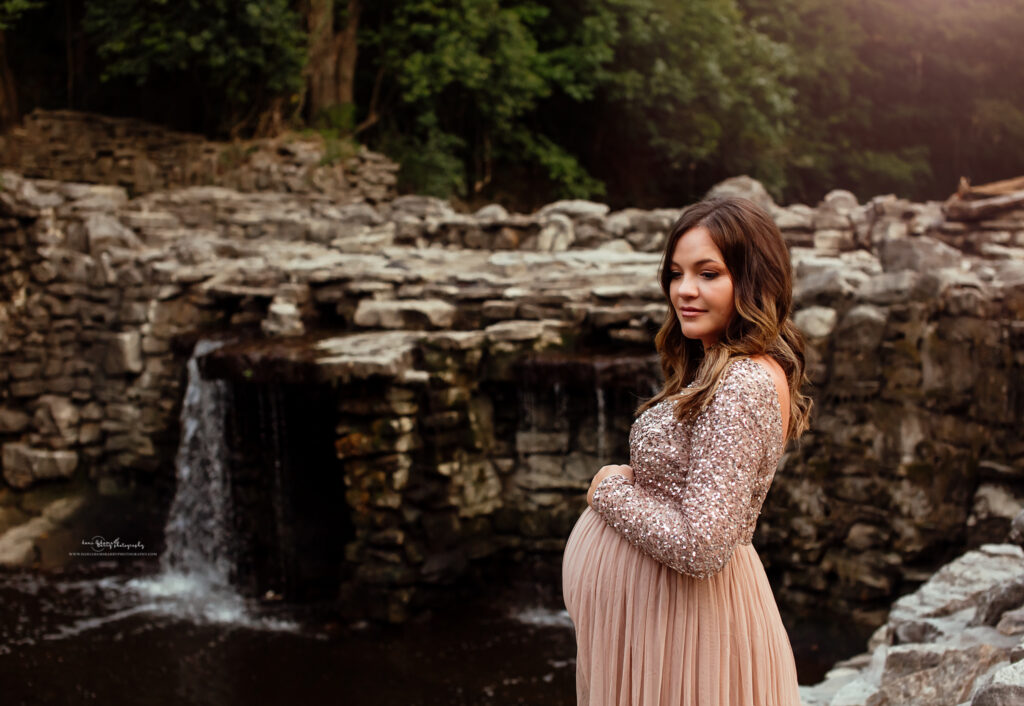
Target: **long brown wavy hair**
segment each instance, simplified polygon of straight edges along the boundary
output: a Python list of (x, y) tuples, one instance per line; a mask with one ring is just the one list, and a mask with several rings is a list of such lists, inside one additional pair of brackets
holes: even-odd
[[(660, 283), (669, 305), (664, 322), (655, 339), (665, 379), (662, 389), (638, 408), (640, 412), (668, 398), (676, 399), (675, 415), (682, 421), (698, 413), (711, 402), (728, 363), (734, 358), (769, 355), (779, 363), (787, 377), (790, 394), (790, 419), (785, 441), (798, 439), (808, 427), (812, 400), (801, 392), (808, 382), (805, 370), (804, 338), (791, 319), (792, 295), (792, 267), (789, 253), (777, 225), (761, 207), (743, 197), (708, 198), (687, 208), (673, 226), (668, 236), (659, 272)], [(719, 340), (705, 351), (701, 340), (684, 338), (670, 295), (671, 263), (677, 243), (684, 234), (699, 226), (704, 226), (722, 254), (733, 283), (735, 313)]]

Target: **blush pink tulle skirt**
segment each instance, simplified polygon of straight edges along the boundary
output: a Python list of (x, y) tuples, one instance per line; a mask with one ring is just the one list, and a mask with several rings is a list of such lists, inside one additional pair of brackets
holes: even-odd
[(632, 546), (588, 506), (578, 520), (569, 537), (563, 557), (563, 597), (576, 631), (577, 649), (576, 677), (578, 706), (799, 706), (800, 700), (793, 652), (770, 586), (757, 553), (751, 545), (739, 545), (724, 570), (704, 581), (680, 574)]

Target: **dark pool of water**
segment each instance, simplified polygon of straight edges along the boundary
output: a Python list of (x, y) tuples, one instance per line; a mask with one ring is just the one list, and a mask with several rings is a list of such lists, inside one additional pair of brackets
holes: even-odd
[[(81, 565), (63, 573), (11, 572), (0, 574), (0, 702), (6, 706), (64, 704), (208, 704), (212, 706), (341, 703), (351, 706), (497, 704), (574, 705), (575, 641), (561, 598), (557, 563), (549, 559), (507, 568), (452, 590), (447, 605), (403, 626), (341, 623), (330, 605), (288, 606), (273, 602), (220, 603), (205, 596), (198, 601), (171, 601), (130, 588), (132, 580), (156, 572), (155, 563)], [(814, 621), (789, 625), (804, 684), (818, 680), (828, 664), (859, 650), (864, 640)]]

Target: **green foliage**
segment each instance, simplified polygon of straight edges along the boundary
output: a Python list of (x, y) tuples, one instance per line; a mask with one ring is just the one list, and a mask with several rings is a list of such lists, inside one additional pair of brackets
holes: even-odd
[(458, 0), (448, 3), (412, 0), (381, 5), (375, 27), (363, 30), (362, 41), (376, 53), (378, 68), (390, 77), (397, 89), (380, 142), (403, 162), (402, 182), (427, 194), (452, 189), (461, 196), (470, 194), (469, 184), (483, 183), (494, 163), (528, 161), (540, 166), (559, 194), (586, 195), (600, 193), (600, 184), (590, 177), (574, 156), (537, 131), (535, 113), (539, 103), (558, 89), (582, 99), (591, 95), (596, 81), (584, 72), (595, 67), (594, 61), (562, 44), (545, 51), (538, 41), (539, 27), (550, 11), (534, 1), (504, 2), (497, 0)]
[(0, 32), (10, 29), (17, 21), (20, 16), (26, 11), (43, 6), (43, 0), (0, 0)]
[(849, 187), (863, 197), (892, 190), (912, 198), (941, 198), (955, 190), (960, 175), (972, 177), (975, 182), (1015, 176), (1024, 162), (1024, 93), (1024, 45), (1018, 40), (1024, 23), (1024, 3), (989, 0), (960, 3), (947, 0), (916, 0), (912, 4), (895, 0), (740, 0), (753, 26), (794, 48), (796, 73), (791, 81), (796, 91), (797, 109), (787, 147), (792, 157), (790, 197), (812, 200), (829, 187)]
[[(1024, 2), (1015, 0), (598, 0), (363, 0), (359, 24), (354, 103), (311, 116), (310, 125), (325, 139), (325, 163), (344, 161), (357, 146), (350, 134), (399, 160), (402, 190), (474, 200), (514, 194), (523, 208), (561, 197), (604, 198), (615, 206), (683, 205), (723, 178), (742, 173), (761, 179), (780, 201), (815, 201), (831, 188), (850, 188), (863, 198), (890, 191), (912, 198), (942, 198), (954, 189), (961, 174), (979, 182), (1019, 175), (1024, 159), (1024, 54)], [(53, 105), (66, 95), (76, 108), (107, 110), (146, 102), (151, 117), (167, 106), (208, 131), (247, 123), (270, 107), (297, 112), (308, 66), (304, 25), (292, 0), (91, 0), (85, 6), (84, 28), (64, 29), (64, 7), (44, 0), (0, 0), (0, 31), (8, 30), (6, 49), (27, 103)], [(88, 62), (60, 76), (65, 52)], [(334, 2), (335, 26), (346, 25), (348, 2)], [(131, 96), (131, 80), (146, 87)], [(106, 103), (88, 105), (99, 94)]]
[(324, 139), (324, 154), (319, 163), (321, 166), (338, 164), (347, 160), (355, 156), (358, 152), (359, 145), (349, 137), (345, 136), (339, 136), (336, 132), (330, 131), (322, 131), (321, 133)]
[(84, 28), (96, 43), (97, 51), (105, 63), (103, 78), (130, 77), (142, 84), (161, 74), (201, 80), (207, 89), (222, 94), (230, 110), (240, 110), (243, 106), (297, 93), (302, 89), (306, 39), (299, 17), (290, 7), (288, 0), (263, 0), (257, 3), (238, 0), (94, 0), (86, 4)]
[[(396, 159), (421, 147), (431, 159), (416, 158), (405, 182), (421, 191), (420, 177), (435, 184), (482, 184), (498, 164), (534, 166), (550, 185), (548, 197), (594, 197), (606, 194), (606, 181), (631, 199), (693, 192), (684, 183), (699, 171), (729, 170), (753, 173), (778, 190), (783, 185), (786, 171), (781, 166), (786, 118), (792, 110), (791, 90), (782, 84), (791, 57), (785, 46), (743, 26), (735, 0), (578, 0), (572, 3), (545, 1), (458, 0), (445, 4), (423, 0), (392, 0), (363, 33), (363, 43), (373, 49), (377, 66), (397, 87), (382, 132), (403, 137), (378, 137), (378, 144), (405, 147)], [(450, 169), (461, 160), (466, 179), (455, 179)], [(644, 173), (663, 177), (653, 191)], [(427, 176), (431, 168), (444, 169), (444, 177)], [(622, 153), (633, 163), (623, 169)]]
[(333, 105), (321, 111), (313, 117), (313, 126), (321, 131), (325, 130), (337, 135), (351, 134), (355, 126), (356, 114), (356, 107), (353, 103)]
[(734, 0), (694, 0), (685, 4), (669, 0), (593, 1), (598, 11), (615, 15), (618, 32), (615, 60), (601, 73), (607, 98), (613, 109), (612, 115), (627, 121), (640, 144), (633, 147), (653, 152), (648, 168), (666, 176), (676, 187), (665, 190), (665, 198), (684, 190), (686, 198), (696, 196), (693, 186), (686, 188), (687, 175), (748, 173), (763, 180), (769, 188), (778, 191), (783, 186), (785, 171), (779, 168), (787, 119), (792, 111), (792, 95), (782, 81), (791, 73), (789, 48), (745, 26)]
[(394, 158), (400, 165), (398, 188), (402, 191), (444, 198), (467, 193), (465, 167), (461, 155), (465, 153), (467, 143), (458, 136), (442, 131), (436, 123), (436, 115), (428, 113), (422, 116), (419, 127), (413, 135), (403, 135), (396, 132), (387, 132), (379, 145), (380, 149)]

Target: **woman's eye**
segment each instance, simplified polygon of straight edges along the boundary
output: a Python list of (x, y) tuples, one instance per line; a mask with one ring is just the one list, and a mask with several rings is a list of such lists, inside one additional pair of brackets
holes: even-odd
[(670, 272), (670, 279), (672, 280), (677, 279), (680, 275), (681, 277), (681, 273), (675, 271), (671, 271), (673, 272)]
[(704, 272), (700, 274), (702, 275), (700, 276), (708, 280), (716, 278), (718, 276), (718, 272)]

